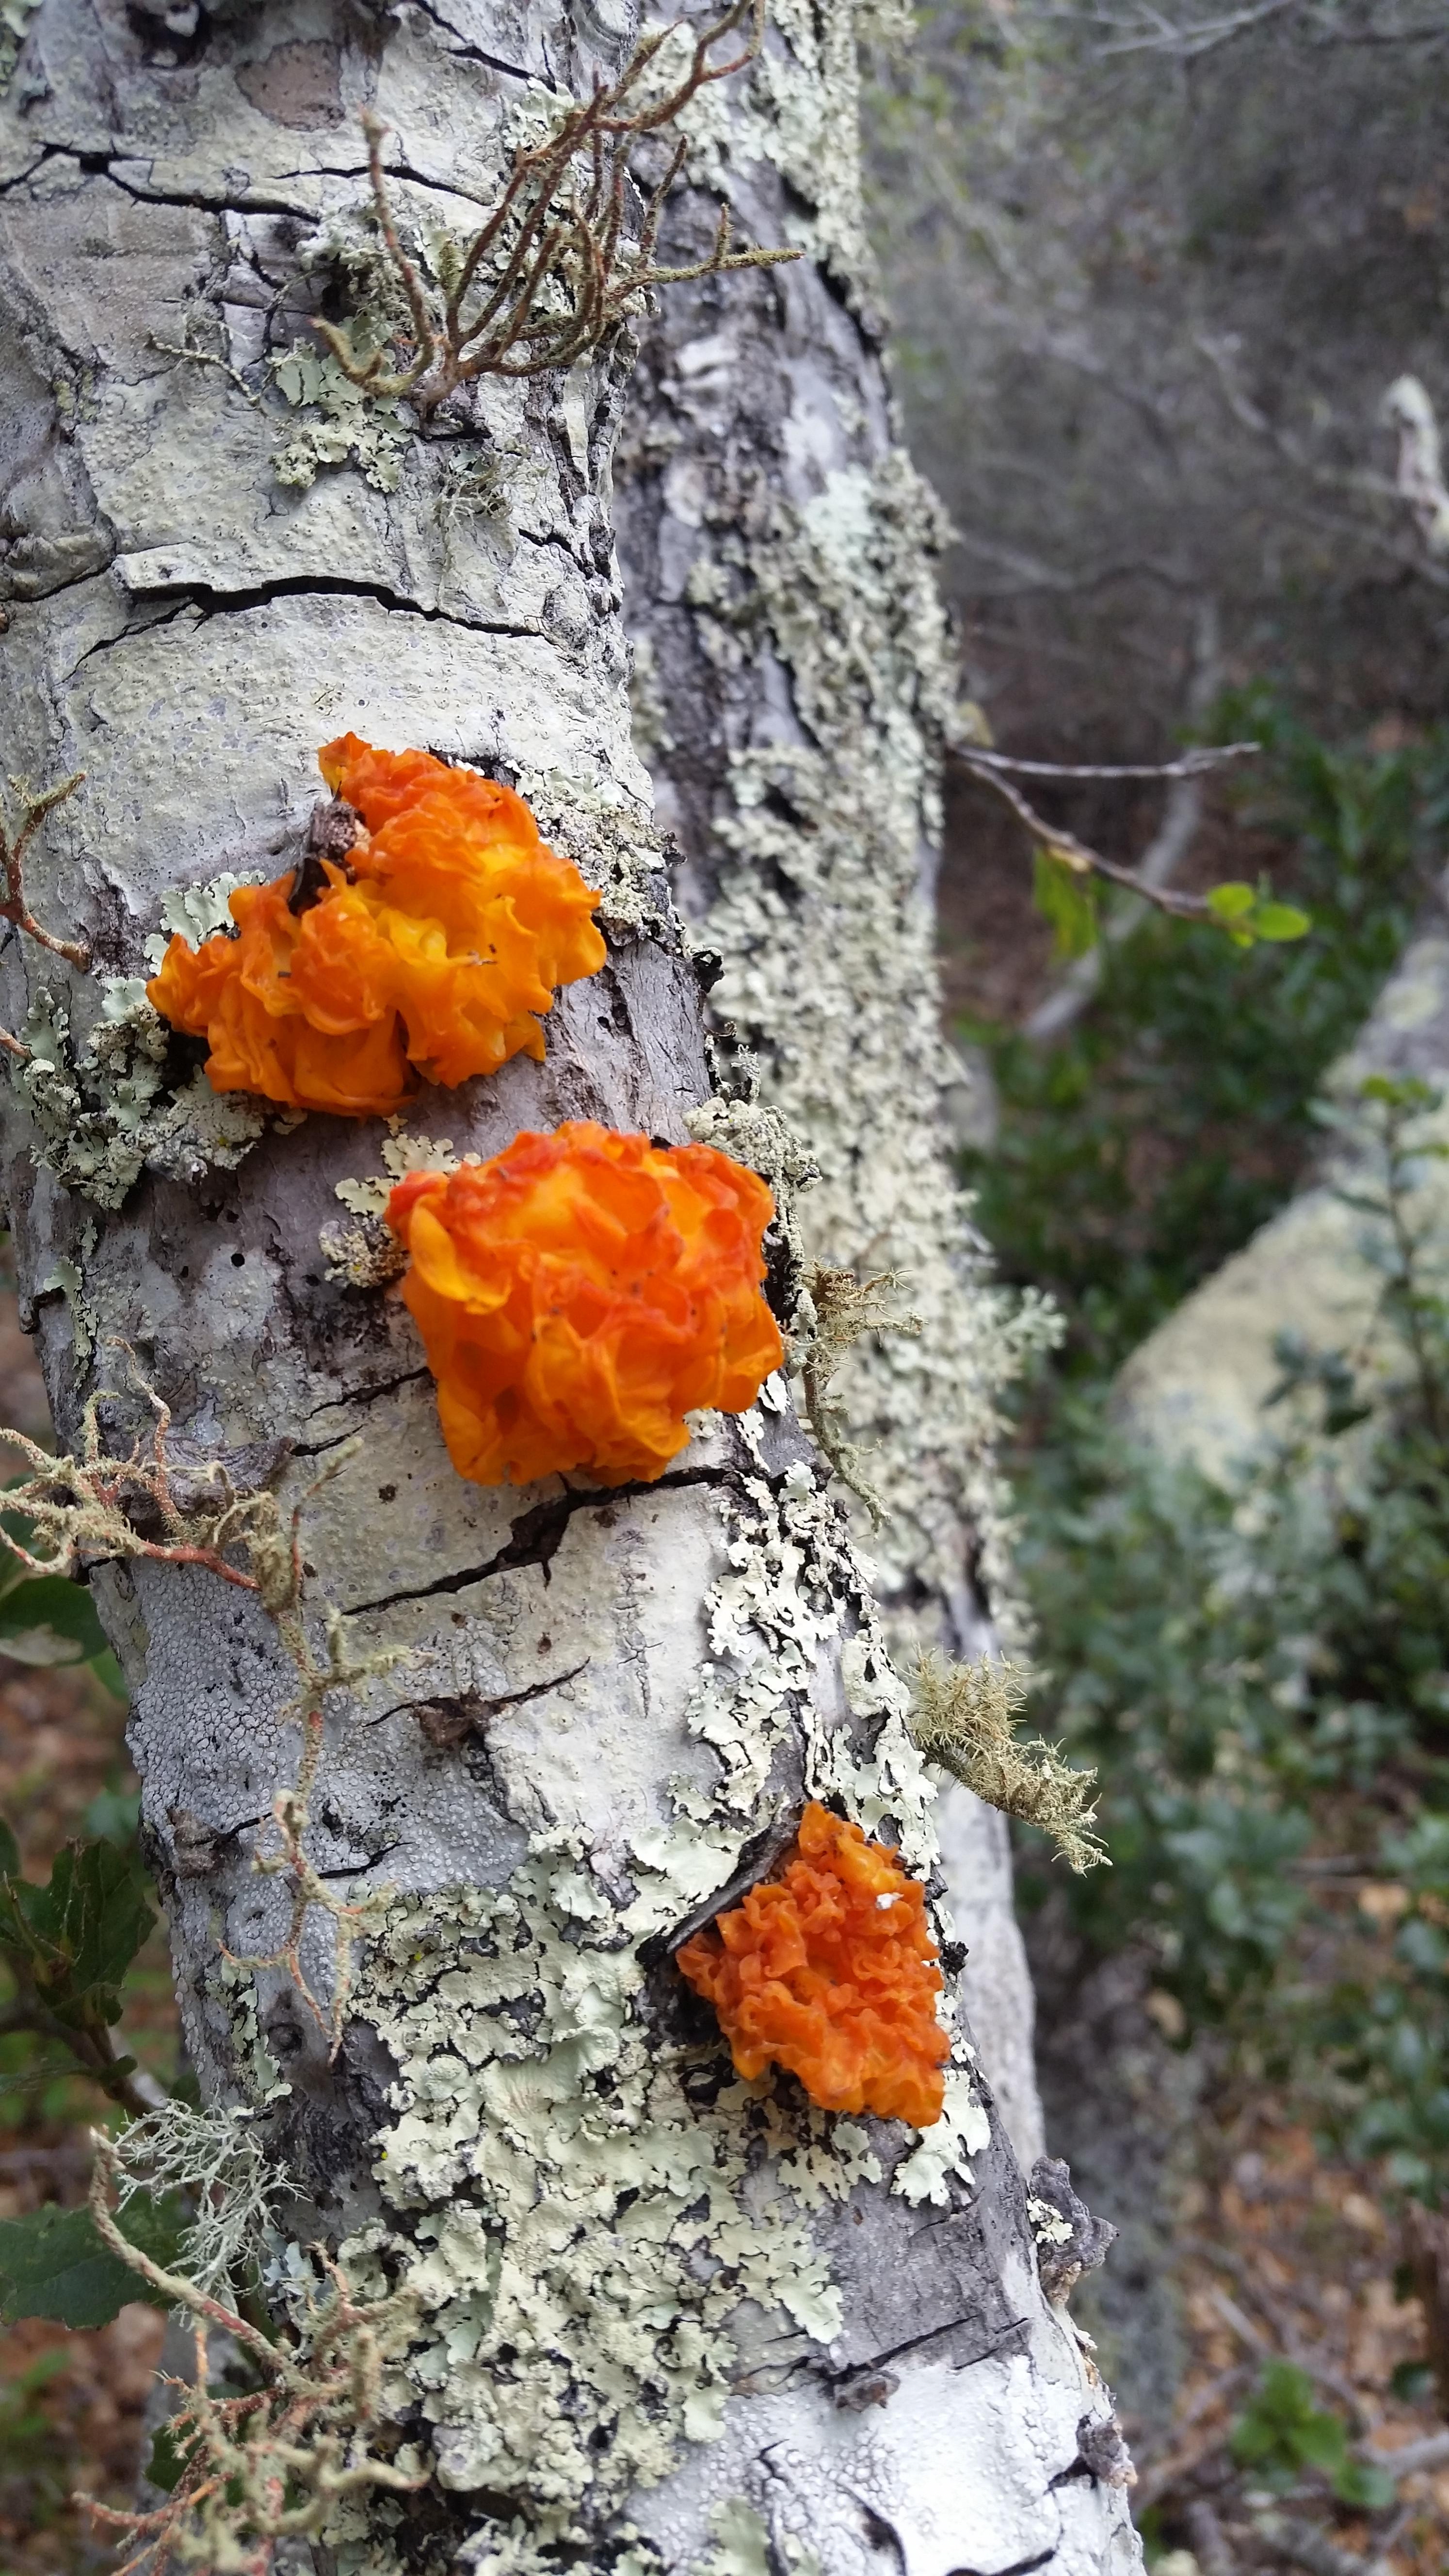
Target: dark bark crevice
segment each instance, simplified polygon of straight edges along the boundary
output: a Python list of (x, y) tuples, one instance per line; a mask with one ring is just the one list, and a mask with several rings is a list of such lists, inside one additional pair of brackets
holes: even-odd
[(737, 1485), (734, 1470), (705, 1466), (653, 1481), (634, 1481), (595, 1490), (572, 1491), (533, 1507), (513, 1523), (510, 1541), (482, 1566), (465, 1568), (436, 1578), (428, 1585), (396, 1592), (378, 1599), (349, 1605), (350, 1616), (381, 1611), (402, 1604), (462, 1591), (500, 1572), (539, 1565), (548, 1584), (551, 1564), (574, 1513), (587, 1509), (605, 1511), (628, 1500), (672, 1493), (689, 1487)]

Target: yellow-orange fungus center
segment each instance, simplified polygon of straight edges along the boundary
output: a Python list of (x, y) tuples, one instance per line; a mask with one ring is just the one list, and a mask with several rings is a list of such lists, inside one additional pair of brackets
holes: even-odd
[(684, 1415), (699, 1407), (744, 1411), (783, 1356), (780, 1334), (762, 1294), (762, 1236), (774, 1213), (771, 1193), (755, 1174), (707, 1146), (660, 1147), (646, 1137), (570, 1121), (550, 1135), (522, 1133), (504, 1153), (449, 1174), (412, 1173), (393, 1190), (386, 1214), (412, 1256), (403, 1295), (421, 1331), (437, 1387), (440, 1421), (454, 1465), (463, 1476), (483, 1484), (521, 1483), (575, 1467), (608, 1484), (656, 1479), (689, 1438)]
[(680, 1947), (676, 1962), (688, 1982), (714, 2006), (740, 2076), (753, 2080), (772, 2062), (795, 2074), (813, 2101), (826, 2109), (901, 2119), (923, 2129), (941, 2117), (949, 2039), (934, 2010), (943, 1983), (925, 1916), (923, 1887), (901, 1871), (896, 1854), (813, 1801), (806, 1808), (782, 1880), (754, 1886), (742, 1901)]
[(175, 936), (146, 992), (154, 1007), (180, 1030), (209, 1040), (208, 1076), (217, 1091), (252, 1091), (281, 1104), (359, 1115), (389, 1113), (415, 1089), (414, 1071), (447, 1086), (493, 1071), (520, 1051), (543, 1058), (543, 1034), (536, 1015), (549, 1011), (556, 987), (598, 971), (606, 950), (591, 915), (598, 901), (573, 865), (542, 842), (528, 807), (507, 787), (417, 751), (377, 751), (349, 733), (318, 754), (326, 784), (360, 817), (359, 838), (342, 860), (321, 859), (317, 897), (296, 911), (294, 876), (234, 891), (229, 902), (237, 934), (216, 933), (197, 949)]

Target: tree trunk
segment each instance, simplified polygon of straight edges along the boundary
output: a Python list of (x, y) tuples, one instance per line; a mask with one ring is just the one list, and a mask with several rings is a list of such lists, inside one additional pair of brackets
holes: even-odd
[[(41, 0), (0, 110), (6, 507), (5, 766), (43, 787), (86, 773), (30, 844), (26, 897), (41, 926), (92, 949), (88, 975), (12, 930), (3, 958), (5, 1024), (21, 1043), (3, 1111), (16, 1257), (62, 1440), (78, 1442), (89, 1397), (112, 1451), (152, 1432), (142, 1375), (167, 1403), (178, 1497), (219, 1457), (238, 1486), (300, 1504), (310, 1652), (334, 1604), (352, 1663), (396, 1657), (329, 1690), (303, 1877), (275, 1866), (274, 1792), (297, 1773), (296, 1674), (261, 1600), (205, 1569), (138, 1555), (92, 1578), (134, 1688), (133, 1738), (190, 2051), (208, 2103), (250, 2109), (286, 2192), (266, 2242), (275, 2306), (294, 2315), (313, 2240), (338, 2250), (359, 2294), (408, 2285), (417, 2315), (383, 2392), (429, 2483), (338, 2503), (322, 2537), (345, 2566), (674, 2569), (1094, 2570), (1137, 2563), (1103, 2431), (1110, 2404), (1038, 2279), (1024, 2190), (958, 2037), (945, 2120), (925, 2132), (816, 2112), (789, 2079), (741, 2084), (670, 1962), (669, 1944), (770, 1858), (810, 1795), (891, 1836), (917, 1875), (933, 1868), (934, 1809), (864, 1568), (778, 1379), (747, 1417), (711, 1417), (657, 1485), (610, 1490), (558, 1477), (523, 1495), (463, 1483), (448, 1462), (415, 1329), (354, 1258), (369, 1186), (427, 1146), (480, 1155), (578, 1116), (680, 1143), (712, 1113), (697, 974), (678, 933), (631, 728), (610, 515), (610, 452), (633, 391), (628, 333), (527, 383), (485, 376), (426, 418), (319, 365), (309, 314), (367, 311), (381, 269), (356, 118), (371, 103), (394, 130), (400, 214), (470, 234), (548, 98), (616, 77), (634, 38), (622, 6), (216, 10)], [(545, 1052), (451, 1093), (425, 1087), (399, 1138), (374, 1121), (268, 1117), (164, 1053), (134, 987), (161, 924), (210, 927), (227, 881), (273, 878), (302, 853), (319, 741), (350, 729), (503, 777), (603, 893), (608, 963), (558, 996)], [(878, 1473), (919, 1478), (919, 1540), (897, 1543), (887, 1582), (960, 1583), (957, 1502), (900, 1451)], [(793, 356), (862, 371), (854, 325), (808, 285)], [(327, 1896), (370, 1906), (335, 2058), (324, 2010), (337, 1987)], [(786, 12), (754, 81), (815, 98), (811, 37)], [(856, 780), (914, 832), (923, 756), (906, 741), (888, 778)], [(237, 1964), (283, 1945), (297, 1889), (310, 1894), (297, 1967), (325, 2007), (311, 2016), (291, 1967)], [(887, 459), (906, 549), (879, 572), (887, 600), (914, 547), (920, 503)], [(818, 1240), (911, 1248), (886, 1208)], [(909, 1367), (878, 1381), (890, 1420), (935, 1399)], [(753, 972), (789, 972), (764, 919), (739, 934)], [(922, 1050), (931, 1010), (923, 907), (912, 920)], [(772, 359), (759, 396), (785, 439), (784, 370)], [(873, 1097), (901, 1022), (869, 1029)], [(850, 11), (818, 12), (825, 43), (847, 59)], [(932, 614), (918, 576), (899, 651)], [(853, 1169), (842, 1155), (823, 1193), (844, 1211)]]
[[(789, 268), (683, 286), (665, 298), (649, 326), (616, 465), (626, 621), (635, 640), (636, 741), (654, 774), (656, 816), (677, 834), (676, 897), (698, 950), (721, 961), (712, 1017), (754, 1061), (764, 1100), (783, 1114), (820, 1176), (800, 1197), (799, 1222), (812, 1260), (864, 1276), (895, 1271), (919, 1332), (863, 1336), (834, 1390), (884, 1519), (877, 1536), (859, 1511), (893, 1645), (904, 1662), (925, 1643), (968, 1658), (1020, 1643), (1021, 1616), (1008, 1562), (1009, 1508), (995, 1465), (996, 1398), (1040, 1328), (1039, 1310), (993, 1290), (951, 1164), (950, 1106), (964, 1069), (942, 1040), (934, 935), (941, 745), (953, 718), (958, 673), (931, 571), (944, 522), (896, 436), (861, 201), (857, 28), (891, 44), (909, 37), (909, 8), (777, 9), (788, 42), (710, 140), (746, 237), (799, 244), (807, 257)], [(956, 1925), (968, 1949), (961, 1997), (1018, 2158), (1027, 2170), (1044, 2149), (1032, 2054), (1033, 1997), (1013, 1904), (1006, 1819), (953, 1783), (936, 1813)], [(699, 255), (714, 213), (704, 193), (678, 199), (665, 238), (680, 264)]]

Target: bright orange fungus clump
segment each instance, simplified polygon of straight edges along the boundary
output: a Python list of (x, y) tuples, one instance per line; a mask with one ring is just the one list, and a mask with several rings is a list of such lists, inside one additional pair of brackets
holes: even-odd
[(942, 1981), (925, 1915), (923, 1887), (901, 1871), (895, 1853), (813, 1802), (807, 1805), (782, 1880), (759, 1885), (679, 1949), (676, 1962), (691, 1986), (714, 2005), (739, 2075), (753, 2080), (773, 2061), (796, 2075), (813, 2101), (827, 2109), (901, 2119), (924, 2129), (942, 2113), (949, 2041), (934, 2012)]
[(522, 1133), (504, 1153), (449, 1174), (410, 1174), (391, 1192), (387, 1220), (412, 1255), (404, 1296), (424, 1338), (450, 1457), (461, 1475), (484, 1484), (525, 1481), (579, 1467), (606, 1484), (655, 1479), (688, 1440), (684, 1414), (699, 1406), (744, 1411), (783, 1356), (780, 1335), (762, 1294), (762, 1235), (774, 1212), (770, 1192), (755, 1175), (710, 1146), (669, 1147), (582, 1120), (547, 1134)]
[(288, 1105), (359, 1115), (390, 1113), (414, 1090), (412, 1068), (446, 1086), (492, 1071), (521, 1051), (543, 1058), (543, 1033), (534, 1014), (549, 1011), (555, 987), (597, 971), (606, 952), (591, 915), (597, 902), (574, 866), (542, 843), (529, 808), (507, 787), (418, 751), (381, 752), (349, 733), (323, 749), (318, 761), (328, 785), (360, 818), (358, 839), (341, 857), (321, 857), (313, 893), (289, 874), (264, 887), (238, 887), (229, 900), (239, 936), (216, 933), (195, 951), (178, 935), (146, 992), (154, 1007), (180, 1030), (209, 1039), (208, 1075), (217, 1091), (247, 1090)]

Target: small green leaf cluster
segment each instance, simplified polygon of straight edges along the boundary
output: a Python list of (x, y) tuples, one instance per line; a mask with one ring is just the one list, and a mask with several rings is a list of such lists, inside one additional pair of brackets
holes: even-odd
[(1056, 956), (1065, 962), (1088, 954), (1097, 944), (1101, 927), (1097, 883), (1090, 873), (1064, 859), (1048, 846), (1036, 850), (1034, 861), (1034, 898), (1037, 909), (1054, 931)]
[(0, 1958), (13, 1992), (2, 2026), (58, 2045), (116, 2101), (130, 2102), (136, 2060), (116, 2053), (110, 2033), (121, 2017), (123, 1981), (156, 1921), (134, 1839), (122, 1844), (105, 1837), (72, 1840), (57, 1856), (44, 1883), (25, 1877), (13, 1833), (0, 1821)]
[(1266, 886), (1256, 888), (1242, 881), (1225, 881), (1212, 886), (1204, 896), (1210, 914), (1237, 947), (1248, 948), (1259, 940), (1275, 943), (1295, 941), (1305, 936), (1312, 926), (1310, 915), (1299, 907), (1276, 900)]
[[(1245, 828), (1268, 830), (1289, 854), (1293, 908), (1311, 916), (1311, 932), (1282, 945), (1259, 926), (1251, 948), (1154, 912), (1100, 947), (1100, 981), (1090, 1009), (1050, 1047), (981, 1022), (966, 1031), (989, 1051), (1003, 1115), (995, 1147), (963, 1158), (983, 1226), (1008, 1280), (1050, 1290), (1068, 1317), (1067, 1373), (1084, 1380), (1114, 1368), (1152, 1327), (1261, 1225), (1292, 1188), (1317, 1139), (1311, 1104), (1326, 1068), (1348, 1044), (1410, 935), (1417, 910), (1438, 867), (1449, 804), (1449, 734), (1396, 753), (1330, 749), (1261, 691), (1224, 705), (1215, 731), (1265, 744), (1253, 778), (1233, 790)], [(1045, 907), (1069, 953), (1080, 953), (1097, 901), (1092, 879), (1045, 858), (1037, 870)], [(1268, 902), (1246, 884), (1229, 901)]]
[(1372, 2511), (1382, 2510), (1395, 2500), (1395, 2482), (1385, 2471), (1351, 2456), (1347, 2426), (1340, 2415), (1318, 2406), (1314, 2382), (1307, 2371), (1288, 2361), (1276, 2358), (1265, 2365), (1246, 2408), (1238, 2418), (1231, 2437), (1232, 2454), (1240, 2468), (1250, 2472), (1255, 2483), (1283, 2493), (1298, 2485), (1305, 2472), (1317, 2473), (1340, 2502)]

